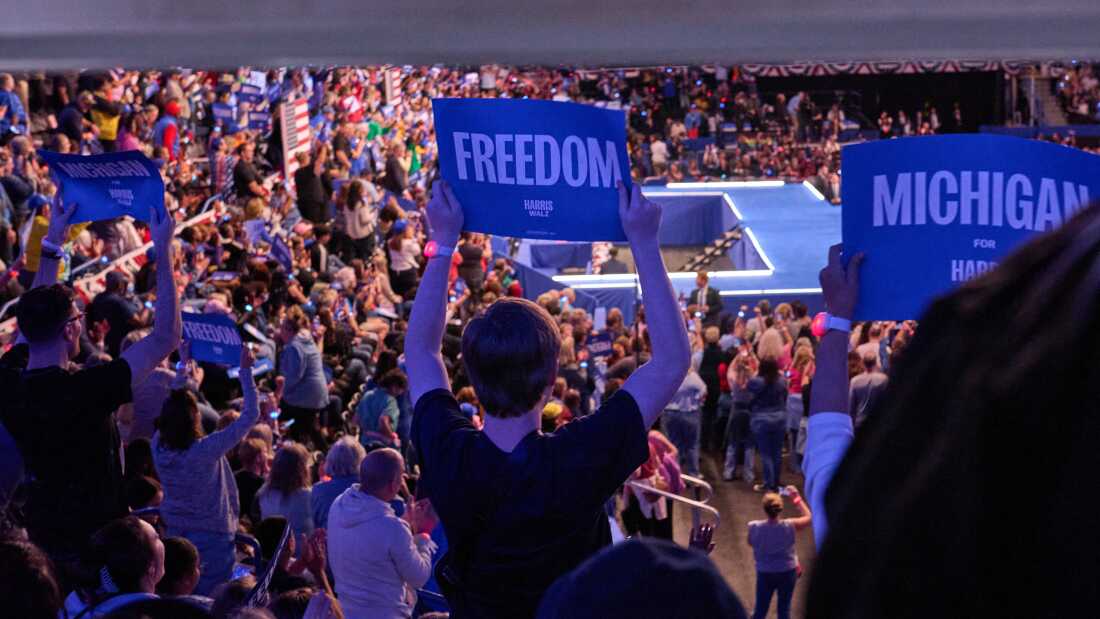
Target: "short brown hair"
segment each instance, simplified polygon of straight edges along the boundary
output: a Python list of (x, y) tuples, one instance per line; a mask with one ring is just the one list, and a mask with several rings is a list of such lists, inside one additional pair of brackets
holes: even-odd
[(553, 384), (557, 374), (561, 343), (559, 330), (546, 310), (527, 300), (516, 298), (504, 298), (495, 302), (466, 326), (462, 339), (462, 355), (467, 374), (487, 413), (498, 418), (518, 417), (530, 411), (540, 400), (547, 387)]
[(238, 459), (243, 466), (251, 466), (258, 459), (262, 457), (266, 458), (268, 451), (268, 447), (265, 441), (260, 438), (247, 438), (239, 444), (237, 451)]
[(173, 390), (163, 404), (161, 413), (156, 421), (160, 445), (170, 450), (185, 451), (196, 441), (204, 435), (196, 398), (186, 389)]
[(47, 342), (59, 334), (69, 319), (74, 305), (75, 295), (72, 289), (62, 284), (56, 284), (49, 286), (35, 288), (23, 294), (16, 307), (17, 324), (21, 334), (31, 343)]
[(770, 518), (774, 518), (781, 514), (784, 507), (782, 498), (778, 493), (768, 492), (762, 497), (762, 506), (765, 512)]

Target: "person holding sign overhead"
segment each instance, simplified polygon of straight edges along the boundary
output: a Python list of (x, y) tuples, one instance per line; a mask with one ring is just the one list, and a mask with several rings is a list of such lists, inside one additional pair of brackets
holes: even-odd
[(411, 393), (415, 406), (412, 436), (422, 461), (421, 493), (432, 501), (447, 531), (450, 546), (436, 572), (455, 617), (532, 617), (548, 585), (612, 541), (603, 504), (649, 456), (647, 432), (677, 391), (691, 363), (686, 329), (659, 251), (660, 207), (644, 198), (636, 184), (631, 193), (619, 182), (618, 209), (622, 231), (631, 243), (643, 291), (653, 354), (599, 410), (544, 436), (539, 430), (541, 412), (551, 393), (559, 371), (560, 333), (547, 312), (529, 301), (510, 298), (498, 300), (467, 325), (462, 338), (462, 360), (479, 399), (486, 409), (484, 429), (480, 431), (459, 411), (440, 352), (446, 322), (447, 280), (452, 254), (464, 224), (463, 209), (446, 181), (437, 181), (428, 210), (436, 250), (429, 261), (412, 310), (405, 350)]
[[(59, 197), (53, 208), (39, 267), (32, 289), (23, 295), (16, 311), (21, 340), (0, 362), (0, 393), (5, 394), (0, 409), (0, 420), (16, 440), (33, 481), (26, 506), (29, 537), (48, 553), (66, 576), (94, 531), (129, 512), (124, 495), (119, 432), (113, 417), (116, 408), (132, 400), (132, 390), (179, 345), (181, 330), (178, 295), (173, 268), (157, 269), (157, 291), (154, 326), (151, 333), (109, 363), (75, 372), (64, 369), (78, 352), (84, 318), (75, 301), (73, 290), (55, 282), (62, 241), (77, 205), (64, 206)], [(172, 265), (174, 220), (154, 208), (150, 219), (157, 260)]]

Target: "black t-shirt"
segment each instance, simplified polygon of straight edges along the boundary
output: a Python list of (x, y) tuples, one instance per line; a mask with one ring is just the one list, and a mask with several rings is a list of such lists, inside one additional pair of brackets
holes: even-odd
[(649, 456), (647, 436), (638, 407), (632, 396), (622, 389), (594, 414), (573, 422), (550, 434), (530, 433), (510, 455), (500, 450), (462, 414), (451, 392), (437, 389), (422, 396), (415, 408), (412, 435), (423, 467), (419, 486), (430, 499), (446, 528), (451, 557), (469, 557), (465, 565), (455, 565), (465, 585), (464, 597), (476, 617), (533, 617), (544, 591), (559, 577), (611, 542), (608, 520), (602, 506), (621, 485)]
[(234, 185), (237, 195), (244, 198), (257, 197), (261, 196), (250, 189), (250, 183), (255, 182), (262, 185), (262, 179), (254, 166), (250, 163), (242, 159), (239, 159), (233, 170)]
[(8, 364), (6, 358), (0, 365), (0, 418), (19, 446), (30, 482), (30, 492), (25, 510), (26, 524), (32, 540), (53, 552), (79, 552), (86, 544), (91, 534), (111, 520), (124, 516), (128, 511), (123, 491), (123, 468), (120, 438), (114, 416), (117, 407), (132, 400), (130, 367), (124, 359), (118, 359), (107, 364), (70, 373), (55, 366), (26, 372), (17, 364)]
[(408, 174), (396, 157), (391, 156), (387, 160), (385, 166), (385, 176), (382, 180), (382, 184), (384, 188), (395, 194), (401, 194), (406, 189), (408, 182)]
[(302, 167), (295, 171), (294, 175), (297, 194), (297, 200), (299, 211), (304, 218), (314, 223), (323, 223), (324, 219), (325, 193), (321, 177), (315, 173), (312, 164)]
[(470, 243), (466, 243), (459, 247), (458, 251), (462, 259), (458, 269), (468, 272), (478, 272), (482, 271), (482, 260), (484, 252), (481, 246)]
[(352, 154), (352, 150), (350, 140), (346, 136), (341, 133), (337, 133), (332, 140), (332, 147), (334, 152), (341, 151), (350, 159)]
[(238, 486), (239, 504), (239, 513), (242, 515), (250, 515), (256, 495), (264, 482), (264, 478), (248, 470), (241, 470), (235, 473), (235, 480)]
[(114, 357), (118, 357), (121, 342), (134, 328), (131, 321), (139, 310), (135, 305), (115, 293), (104, 292), (96, 296), (91, 305), (90, 311), (98, 318), (107, 320), (110, 328), (105, 338), (105, 342), (109, 353)]

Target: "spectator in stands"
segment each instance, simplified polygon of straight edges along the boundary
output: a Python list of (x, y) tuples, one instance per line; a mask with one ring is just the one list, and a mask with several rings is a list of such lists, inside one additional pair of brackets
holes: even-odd
[(809, 527), (812, 522), (812, 513), (801, 497), (795, 486), (787, 486), (784, 490), (801, 514), (795, 518), (779, 518), (783, 511), (783, 500), (781, 494), (770, 492), (764, 495), (762, 503), (767, 520), (749, 521), (747, 543), (752, 547), (756, 568), (757, 583), (753, 619), (764, 619), (767, 615), (773, 594), (777, 594), (777, 614), (780, 619), (789, 619), (791, 601), (797, 579), (801, 572), (795, 545), (797, 532)]
[(321, 354), (310, 328), (310, 322), (301, 308), (295, 305), (288, 309), (277, 334), (277, 340), (282, 347), (279, 357), (279, 374), (285, 381), (280, 408), (282, 422), (293, 420), (290, 435), (300, 442), (312, 442), (316, 448), (324, 447), (324, 440), (320, 433), (320, 417), (322, 410), (328, 406), (329, 400), (327, 381), (323, 369)]
[(164, 106), (164, 115), (154, 124), (153, 137), (153, 148), (162, 147), (167, 152), (169, 161), (176, 161), (181, 154), (179, 122), (178, 117), (181, 109), (180, 102), (176, 100), (170, 100)]
[[(549, 436), (539, 435), (540, 415), (556, 379), (560, 334), (547, 313), (528, 301), (500, 299), (464, 329), (462, 344), (464, 368), (486, 410), (484, 430), (479, 431), (462, 415), (452, 394), (440, 350), (443, 333), (450, 255), (431, 257), (414, 306), (405, 347), (412, 397), (417, 406), (412, 435), (421, 456), (420, 492), (431, 500), (446, 528), (450, 546), (439, 571), (444, 592), (455, 612), (495, 616), (531, 616), (548, 584), (610, 542), (603, 506), (607, 499), (648, 456), (647, 433), (678, 388), (688, 367), (690, 354), (684, 323), (657, 247), (660, 208), (642, 197), (637, 184), (631, 197), (620, 184), (620, 214), (638, 266), (653, 349), (652, 360), (635, 371), (620, 390), (595, 413), (571, 423)], [(434, 240), (444, 247), (455, 247), (462, 227), (462, 209), (444, 181), (438, 181), (428, 210)], [(491, 514), (478, 515), (480, 509), (500, 502)], [(455, 466), (460, 453), (465, 465)]]
[(417, 277), (420, 264), (418, 260), (421, 255), (422, 249), (415, 236), (415, 228), (405, 220), (400, 220), (394, 225), (392, 235), (387, 244), (390, 260), (390, 268), (392, 272), (391, 286), (396, 294), (405, 297), (411, 296), (409, 292), (417, 286)]
[(185, 596), (190, 595), (195, 591), (201, 576), (199, 551), (190, 541), (183, 537), (171, 537), (163, 540), (164, 550), (164, 575), (157, 584), (157, 593), (162, 596)]
[(373, 449), (379, 446), (400, 447), (400, 442), (396, 430), (400, 413), (398, 401), (408, 390), (408, 379), (401, 370), (393, 369), (381, 377), (375, 388), (365, 393), (356, 408), (356, 421), (360, 429), (359, 441), (366, 449)]
[(305, 447), (296, 443), (284, 443), (275, 456), (269, 478), (257, 494), (261, 515), (265, 519), (277, 516), (285, 517), (290, 523), (293, 536), (312, 535), (315, 526), (313, 521), (311, 500), (312, 482), (310, 468), (312, 457)]
[(324, 462), (324, 472), (330, 479), (314, 486), (311, 495), (314, 525), (319, 528), (328, 528), (328, 517), (332, 503), (358, 480), (360, 464), (367, 453), (354, 437), (345, 436), (332, 445)]
[(252, 141), (246, 140), (238, 147), (237, 154), (238, 158), (233, 170), (234, 187), (239, 200), (245, 202), (252, 198), (266, 198), (270, 196), (270, 192), (263, 184), (263, 179), (255, 166), (255, 145)]
[(0, 541), (0, 604), (3, 604), (4, 611), (14, 617), (29, 619), (54, 619), (59, 616), (63, 606), (63, 593), (56, 579), (53, 568), (48, 557), (36, 546), (30, 542), (12, 539)]
[(855, 429), (861, 427), (875, 410), (878, 402), (883, 396), (888, 384), (888, 376), (879, 370), (879, 358), (876, 352), (864, 351), (861, 357), (862, 373), (851, 379), (849, 390), (849, 410)]
[(66, 598), (64, 606), (67, 616), (94, 619), (104, 618), (114, 610), (130, 603), (154, 599), (156, 585), (164, 575), (165, 548), (153, 527), (132, 515), (109, 522), (91, 537), (84, 570), (94, 577), (94, 584), (76, 589)]
[[(58, 248), (76, 206), (62, 206), (60, 200), (53, 211), (33, 289), (22, 296), (17, 311), (18, 329), (30, 346), (16, 346), (0, 362), (0, 392), (6, 394), (0, 407), (0, 420), (15, 439), (33, 479), (25, 508), (29, 537), (52, 557), (66, 583), (70, 581), (72, 568), (94, 530), (128, 512), (123, 493), (119, 434), (111, 413), (131, 399), (132, 386), (140, 383), (177, 346), (181, 331), (177, 291), (172, 269), (157, 270), (157, 317), (152, 333), (110, 363), (72, 373), (63, 369), (78, 351), (83, 320), (70, 289), (53, 283), (57, 275)], [(174, 221), (152, 211), (152, 234), (158, 257), (168, 263), (172, 262)]]
[(237, 449), (236, 456), (241, 468), (233, 474), (238, 490), (239, 503), (238, 508), (238, 515), (251, 517), (253, 513), (258, 513), (258, 506), (255, 502), (256, 495), (263, 484), (270, 470), (271, 456), (268, 445), (262, 438), (250, 437), (240, 443)]
[(731, 413), (727, 423), (725, 440), (726, 448), (723, 472), (723, 479), (727, 481), (733, 480), (738, 466), (742, 466), (742, 480), (751, 485), (755, 478), (754, 465), (755, 453), (755, 443), (751, 429), (751, 403), (754, 395), (748, 388), (748, 384), (756, 376), (757, 360), (745, 346), (736, 356), (727, 371), (727, 380), (731, 390)]
[(298, 168), (294, 173), (294, 178), (297, 200), (297, 206), (303, 218), (315, 224), (320, 224), (327, 221), (327, 196), (331, 194), (331, 190), (326, 191), (324, 170), (328, 162), (329, 146), (323, 143), (317, 147), (316, 152), (311, 158), (307, 152), (299, 152), (297, 156)]
[(74, 147), (78, 149), (84, 141), (85, 132), (93, 132), (98, 129), (86, 116), (94, 104), (94, 97), (88, 92), (81, 92), (79, 96), (63, 108), (58, 117), (59, 131), (68, 138)]
[(382, 186), (397, 197), (403, 195), (408, 185), (408, 177), (411, 157), (407, 152), (405, 143), (399, 140), (395, 140), (390, 147), (385, 164), (385, 174), (382, 179)]
[(396, 516), (390, 502), (396, 498), (404, 485), (404, 461), (396, 450), (384, 448), (370, 452), (360, 466), (359, 483), (353, 485), (333, 503), (329, 518), (329, 530), (331, 565), (342, 605), (350, 617), (402, 618), (411, 616), (415, 591), (427, 581), (431, 573), (434, 544), (429, 536), (437, 521), (427, 499), (411, 504), (405, 521)]
[(356, 179), (349, 182), (344, 210), (346, 221), (346, 229), (352, 243), (354, 257), (366, 261), (372, 260), (375, 247), (375, 241), (378, 209), (376, 205), (380, 198), (373, 183)]
[(121, 342), (131, 331), (145, 326), (148, 313), (128, 298), (129, 276), (122, 271), (112, 270), (106, 275), (104, 291), (95, 296), (89, 310), (96, 316), (106, 319), (110, 327), (106, 336), (107, 352), (117, 359), (119, 355)]
[(0, 77), (0, 144), (7, 143), (13, 136), (28, 133), (28, 119), (21, 99), (15, 91), (15, 80), (11, 74), (3, 73)]
[(235, 479), (225, 455), (237, 445), (259, 418), (259, 411), (256, 388), (252, 378), (253, 355), (249, 346), (243, 346), (239, 373), (244, 399), (241, 416), (224, 429), (207, 436), (202, 430), (197, 403), (190, 391), (182, 389), (174, 390), (166, 402), (157, 423), (158, 432), (153, 441), (153, 451), (158, 471), (165, 489), (165, 501), (161, 511), (170, 535), (187, 539), (197, 547), (203, 558), (204, 569), (196, 591), (202, 595), (209, 595), (217, 585), (231, 579), (234, 563), (234, 537), (239, 525), (239, 497)]

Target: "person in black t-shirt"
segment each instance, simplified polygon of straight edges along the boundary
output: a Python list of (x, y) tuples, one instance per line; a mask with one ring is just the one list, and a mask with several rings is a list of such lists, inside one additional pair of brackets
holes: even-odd
[(107, 352), (117, 359), (122, 341), (132, 330), (146, 326), (146, 313), (138, 306), (123, 296), (126, 292), (129, 281), (128, 276), (120, 271), (111, 271), (106, 275), (104, 291), (97, 295), (88, 308), (88, 312), (100, 319), (105, 319), (109, 325), (105, 341)]
[(239, 158), (233, 170), (234, 185), (238, 198), (244, 201), (256, 197), (266, 198), (270, 196), (270, 192), (262, 184), (263, 180), (254, 165), (255, 147), (254, 143), (246, 141), (238, 149)]
[(328, 145), (321, 145), (311, 163), (307, 153), (298, 153), (298, 159), (299, 167), (294, 174), (298, 208), (303, 218), (315, 224), (325, 223), (327, 197), (322, 179), (328, 156)]
[(439, 181), (428, 209), (433, 236), (440, 249), (429, 261), (412, 310), (405, 349), (411, 393), (415, 406), (412, 435), (423, 468), (418, 491), (431, 500), (447, 531), (449, 549), (436, 571), (455, 617), (532, 617), (546, 588), (610, 542), (610, 527), (602, 505), (649, 455), (647, 432), (676, 391), (688, 369), (690, 354), (685, 324), (660, 257), (657, 236), (661, 208), (642, 197), (636, 185), (631, 198), (620, 184), (620, 214), (638, 266), (654, 354), (598, 411), (546, 435), (540, 432), (540, 417), (557, 377), (560, 334), (548, 313), (529, 301), (511, 298), (498, 300), (466, 327), (462, 339), (462, 357), (468, 377), (486, 411), (483, 430), (478, 430), (460, 410), (452, 392), (440, 350), (444, 330), (450, 257), (463, 225), (463, 211), (445, 181)]
[[(178, 344), (182, 328), (173, 269), (158, 269), (156, 319), (153, 332), (110, 363), (74, 372), (66, 368), (78, 352), (83, 321), (72, 289), (55, 283), (59, 254), (57, 248), (66, 237), (66, 228), (76, 205), (63, 206), (56, 201), (43, 245), (41, 265), (31, 290), (23, 295), (17, 308), (17, 326), (27, 344), (14, 347), (0, 362), (0, 420), (15, 440), (24, 459), (29, 492), (25, 510), (25, 525), (32, 540), (44, 549), (65, 573), (87, 544), (91, 534), (111, 520), (124, 516), (128, 511), (124, 496), (120, 436), (113, 416), (117, 407), (132, 400), (132, 386), (140, 383)], [(154, 211), (151, 218), (157, 258), (172, 265), (174, 219), (160, 216)]]

